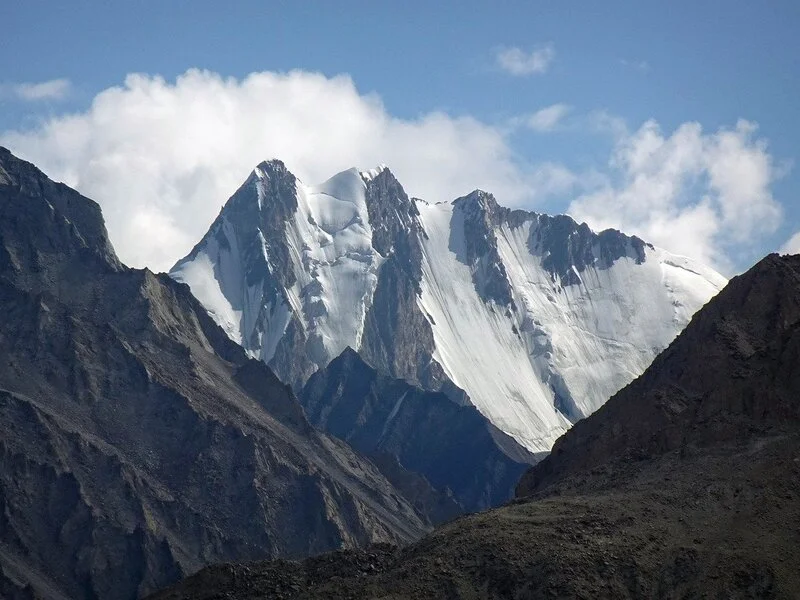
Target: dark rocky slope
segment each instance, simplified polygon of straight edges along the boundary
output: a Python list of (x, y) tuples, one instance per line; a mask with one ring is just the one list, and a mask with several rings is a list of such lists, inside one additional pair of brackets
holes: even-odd
[[(299, 397), (312, 424), (346, 441), (359, 451), (371, 457), (380, 467), (387, 461), (424, 477), (434, 489), (444, 493), (450, 501), (441, 498), (429, 509), (425, 507), (432, 502), (428, 493), (423, 496), (419, 508), (435, 523), (463, 513), (482, 510), (508, 501), (520, 476), (536, 459), (512, 439), (498, 430), (472, 406), (459, 406), (442, 392), (427, 392), (404, 381), (381, 374), (349, 347), (325, 368), (312, 375)], [(388, 470), (384, 473), (399, 487), (404, 488)], [(518, 460), (511, 459), (501, 448), (501, 444)]]
[(0, 504), (0, 597), (90, 598), (131, 599), (168, 584), (208, 563), (269, 557), (295, 557), (375, 542), (406, 542), (422, 535), (426, 525), (373, 465), (339, 441), (315, 431), (308, 423), (297, 400), (263, 363), (251, 359), (220, 330), (185, 287), (166, 277), (125, 267), (117, 259), (107, 237), (99, 206), (65, 186), (52, 182), (32, 165), (0, 149)]
[(780, 257), (772, 255), (735, 280), (692, 319), (692, 323), (640, 378), (618, 393), (605, 406), (560, 438), (551, 456), (532, 468), (519, 485), (520, 498), (509, 506), (453, 521), (406, 549), (378, 545), (368, 550), (335, 553), (300, 562), (273, 562), (211, 567), (155, 598), (211, 598), (223, 591), (231, 598), (800, 598), (800, 256)]
[(556, 443), (549, 457), (528, 473), (519, 485), (519, 494), (528, 495), (568, 476), (585, 473), (610, 462), (651, 458), (673, 451), (691, 452), (715, 444), (736, 442), (788, 428), (794, 430), (800, 417), (800, 256), (781, 257), (771, 254), (745, 274), (736, 278), (711, 302), (695, 316), (682, 334), (658, 357), (644, 374), (607, 402), (601, 413), (581, 421)]

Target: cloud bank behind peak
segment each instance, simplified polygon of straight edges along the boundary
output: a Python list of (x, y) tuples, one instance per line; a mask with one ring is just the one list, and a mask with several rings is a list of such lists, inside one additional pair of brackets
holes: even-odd
[[(503, 205), (533, 208), (554, 194), (564, 199), (564, 209), (595, 228), (616, 227), (664, 247), (723, 268), (730, 264), (726, 253), (731, 244), (750, 244), (776, 229), (781, 212), (770, 191), (777, 174), (765, 143), (756, 136), (755, 125), (742, 120), (735, 127), (707, 133), (697, 123), (686, 123), (666, 135), (653, 120), (630, 133), (617, 118), (606, 133), (614, 136), (614, 151), (606, 164), (583, 174), (556, 162), (531, 163), (514, 150), (510, 128), (436, 111), (408, 120), (391, 115), (376, 94), (362, 94), (348, 75), (330, 77), (306, 71), (253, 73), (241, 79), (227, 78), (213, 72), (191, 69), (172, 82), (155, 75), (131, 74), (122, 85), (101, 91), (84, 112), (52, 116), (31, 129), (0, 133), (0, 143), (101, 204), (113, 242), (121, 258), (130, 265), (165, 271), (200, 239), (224, 203), (260, 161), (278, 157), (303, 181), (316, 184), (349, 167), (369, 168), (385, 162), (411, 194), (432, 201), (448, 201), (477, 188), (491, 191)], [(532, 129), (553, 129), (568, 109), (559, 103), (539, 112)]]

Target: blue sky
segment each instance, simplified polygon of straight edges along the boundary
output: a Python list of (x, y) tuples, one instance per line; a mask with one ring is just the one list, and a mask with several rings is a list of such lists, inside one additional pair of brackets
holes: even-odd
[[(4, 34), (0, 46), (0, 141), (103, 203), (114, 242), (130, 263), (166, 268), (199, 235), (255, 159), (281, 151), (290, 167), (311, 178), (339, 165), (337, 158), (388, 163), (411, 191), (455, 196), (479, 185), (495, 193), (501, 203), (552, 212), (568, 211), (598, 227), (618, 226), (681, 253), (691, 254), (731, 274), (784, 245), (800, 228), (798, 159), (800, 76), (800, 3), (788, 1), (554, 2), (406, 2), (237, 2), (233, 8), (218, 2), (46, 2), (31, 0), (0, 5)], [(262, 109), (298, 121), (295, 128), (266, 129), (243, 145), (219, 132), (229, 121), (213, 124), (221, 109), (188, 108), (202, 94), (231, 94), (228, 106), (245, 120), (235, 125), (247, 133), (247, 118), (260, 123), (258, 96), (280, 88)], [(164, 168), (148, 165), (137, 177), (119, 178), (98, 171), (99, 160), (112, 154), (134, 171), (143, 154), (155, 158), (172, 140), (154, 115), (197, 113), (172, 132), (179, 147), (189, 129), (207, 152), (184, 160), (164, 155)], [(309, 76), (248, 87), (243, 83), (250, 73), (286, 73), (293, 69)], [(179, 84), (180, 77), (194, 67), (234, 81), (226, 90), (211, 76)], [(450, 156), (414, 163), (420, 148)], [(328, 117), (309, 135), (301, 128), (321, 112)], [(146, 255), (134, 249), (146, 232), (155, 254)], [(374, 141), (363, 129), (392, 121)], [(150, 126), (154, 132), (133, 143), (131, 134)], [(145, 82), (125, 83), (130, 73), (146, 74)], [(311, 95), (316, 99), (308, 114), (299, 109)], [(128, 123), (112, 136), (108, 123)], [(338, 152), (332, 134), (348, 148)], [(301, 136), (306, 148), (290, 145)], [(209, 172), (218, 164), (225, 176)]]

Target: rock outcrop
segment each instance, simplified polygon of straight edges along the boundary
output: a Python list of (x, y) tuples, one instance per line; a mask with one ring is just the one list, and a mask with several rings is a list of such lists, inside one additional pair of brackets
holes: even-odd
[[(436, 511), (428, 515), (434, 523), (468, 512), (483, 510), (509, 501), (520, 475), (537, 459), (510, 438), (499, 431), (472, 406), (458, 406), (442, 392), (427, 392), (402, 380), (383, 375), (369, 364), (355, 351), (348, 348), (325, 368), (312, 375), (300, 395), (308, 419), (315, 426), (346, 441), (359, 451), (370, 457), (380, 466), (386, 463), (376, 457), (388, 455), (402, 467), (425, 478), (433, 488), (451, 498), (455, 510), (441, 510), (441, 502), (435, 503)], [(385, 473), (391, 481), (395, 466)]]

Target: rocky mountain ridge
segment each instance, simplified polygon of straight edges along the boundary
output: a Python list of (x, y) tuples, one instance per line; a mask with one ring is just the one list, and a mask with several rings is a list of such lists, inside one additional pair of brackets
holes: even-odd
[(404, 381), (383, 375), (365, 362), (356, 351), (348, 348), (326, 367), (312, 375), (299, 397), (310, 423), (347, 442), (382, 467), (387, 456), (406, 469), (425, 478), (434, 489), (445, 493), (455, 506), (429, 514), (434, 523), (449, 520), (466, 512), (474, 512), (504, 503), (513, 496), (513, 490), (525, 469), (538, 460), (513, 440), (496, 429), (473, 406), (456, 404), (442, 392), (427, 392)]
[(791, 431), (800, 419), (800, 371), (800, 257), (773, 254), (766, 257), (747, 272), (733, 279), (714, 301), (701, 310), (673, 344), (657, 358), (644, 374), (607, 402), (602, 413), (581, 421), (555, 445), (551, 454), (527, 473), (519, 485), (518, 495), (529, 495), (556, 483), (566, 474), (573, 477), (604, 464), (644, 459), (676, 451), (699, 452), (707, 445), (733, 443), (758, 435), (777, 435), (786, 425)]
[(281, 161), (262, 162), (226, 204), (202, 241), (170, 271), (172, 277), (185, 283), (233, 339), (299, 391), (311, 375), (351, 346), (380, 372), (429, 391), (442, 391), (457, 403), (472, 403), (493, 425), (533, 453), (547, 451), (557, 437), (639, 374), (685, 325), (693, 313), (724, 285), (724, 279), (712, 270), (613, 230), (597, 233), (565, 216), (555, 217), (501, 207), (491, 194), (479, 190), (451, 202), (429, 202), (410, 198), (388, 168), (362, 172), (352, 168), (319, 185), (307, 185), (297, 179)]
[(0, 434), (0, 596), (9, 597), (135, 599), (211, 563), (273, 556), (300, 557), (332, 549), (384, 541), (409, 542), (427, 530), (427, 524), (375, 466), (344, 443), (312, 428), (292, 392), (260, 361), (252, 359), (219, 328), (185, 286), (166, 276), (122, 266), (109, 242), (98, 205), (0, 148)]

